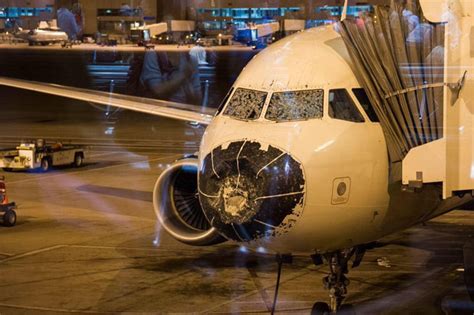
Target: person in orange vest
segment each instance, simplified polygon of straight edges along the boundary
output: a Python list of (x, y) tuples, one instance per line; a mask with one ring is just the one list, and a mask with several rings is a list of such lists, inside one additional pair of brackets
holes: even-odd
[(4, 176), (0, 177), (0, 205), (4, 205), (8, 204), (8, 198), (6, 192), (5, 178), (3, 177)]

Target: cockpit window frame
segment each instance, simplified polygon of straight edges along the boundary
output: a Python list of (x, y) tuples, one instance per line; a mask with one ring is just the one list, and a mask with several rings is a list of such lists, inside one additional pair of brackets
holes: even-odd
[(231, 87), (231, 88), (226, 95), (219, 106), (215, 114), (215, 116), (217, 116), (224, 112), (224, 110), (226, 107), (229, 101), (233, 95), (233, 94), (236, 89), (235, 87)]
[[(268, 98), (272, 93), (273, 92), (264, 90), (238, 86), (235, 86), (231, 89), (233, 89), (232, 93), (228, 96), (228, 98), (221, 111), (218, 115), (219, 115), (233, 119), (243, 121), (257, 121), (261, 119), (263, 114), (264, 114), (268, 103)], [(246, 90), (256, 92), (265, 93), (265, 96), (260, 114), (256, 118), (252, 119), (241, 118), (234, 116), (233, 116), (226, 114), (226, 112), (229, 106), (235, 95), (239, 90)]]
[[(333, 120), (337, 120), (360, 124), (372, 122), (364, 110), (358, 99), (354, 94), (351, 88), (340, 88), (320, 86), (310, 88), (287, 90), (267, 90), (259, 89), (243, 86), (232, 86), (215, 115), (225, 117), (236, 120), (250, 122), (258, 122), (256, 121), (281, 124), (282, 123), (289, 123), (310, 121), (315, 119), (322, 120), (328, 119)], [(305, 118), (290, 120), (283, 120), (279, 121), (268, 119), (267, 115), (271, 101), (275, 93), (284, 93), (306, 91), (316, 91), (319, 90), (323, 92), (322, 117)], [(260, 115), (254, 119), (245, 119), (226, 115), (225, 113), (231, 101), (235, 94), (239, 89), (248, 90), (257, 92), (266, 93), (266, 95)], [(334, 118), (329, 115), (329, 106), (330, 108), (329, 99), (331, 90), (345, 90), (349, 97), (354, 107), (362, 118), (362, 121), (358, 122), (354, 122)]]
[[(264, 112), (262, 118), (267, 121), (275, 123), (287, 123), (307, 121), (311, 120), (318, 119), (322, 120), (325, 116), (326, 90), (326, 89), (322, 87), (316, 88), (309, 88), (301, 89), (287, 90), (273, 91), (269, 93), (267, 101)], [(272, 101), (275, 94), (284, 93), (310, 92), (311, 91), (318, 91), (322, 92), (322, 102), (321, 107), (320, 116), (316, 117), (311, 117), (294, 119), (280, 120), (271, 119), (267, 116), (271, 105), (271, 101)]]
[[(360, 87), (354, 87), (349, 90), (349, 94), (351, 95), (359, 110), (364, 116), (366, 120), (366, 122), (368, 122), (376, 124), (380, 124), (380, 119), (378, 116), (374, 106), (373, 105), (364, 88)], [(366, 97), (368, 102), (369, 108), (366, 109), (363, 105), (361, 100), (357, 94), (356, 95), (356, 90), (362, 90)]]
[[(345, 87), (341, 88), (331, 88), (327, 89), (327, 116), (329, 119), (347, 122), (348, 123), (359, 124), (363, 124), (370, 120), (366, 116), (364, 111), (357, 99), (349, 89)], [(345, 92), (345, 96), (347, 96), (347, 100), (351, 102), (351, 107), (359, 116), (361, 120), (355, 121), (357, 120), (349, 120), (349, 119), (333, 117), (331, 114), (331, 101), (330, 97), (332, 92), (337, 92), (340, 91)]]

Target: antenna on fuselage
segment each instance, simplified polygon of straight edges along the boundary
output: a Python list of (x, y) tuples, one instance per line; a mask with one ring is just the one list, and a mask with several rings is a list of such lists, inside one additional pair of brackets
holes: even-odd
[(347, 17), (347, 13), (349, 0), (345, 0), (345, 1), (341, 17), (341, 22), (344, 21)]

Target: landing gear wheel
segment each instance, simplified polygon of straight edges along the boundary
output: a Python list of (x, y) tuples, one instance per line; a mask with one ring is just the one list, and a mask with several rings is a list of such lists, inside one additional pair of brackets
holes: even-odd
[(312, 310), (311, 311), (311, 315), (327, 315), (331, 314), (331, 312), (328, 304), (323, 302), (316, 302), (313, 306)]
[(11, 210), (7, 210), (3, 216), (3, 225), (7, 227), (11, 227), (15, 225), (16, 223), (17, 217), (15, 211)]
[(50, 163), (49, 159), (45, 158), (43, 158), (41, 162), (41, 164), (40, 168), (42, 172), (46, 172), (49, 171), (50, 167)]
[(330, 298), (330, 308), (333, 313), (337, 312), (340, 308), (344, 300), (347, 293), (347, 287), (350, 282), (345, 276), (348, 272), (348, 263), (349, 259), (353, 256), (354, 252), (352, 249), (347, 251), (341, 251), (330, 253), (326, 255), (326, 259), (329, 264), (330, 272), (328, 276), (323, 279), (323, 282), (326, 289), (329, 290)]
[(341, 306), (338, 311), (337, 314), (344, 315), (355, 315), (356, 313), (354, 308), (353, 305), (349, 304), (345, 304)]
[(354, 256), (352, 263), (352, 268), (359, 266), (367, 249), (365, 245), (361, 245), (353, 248), (335, 251), (322, 254), (316, 254), (312, 256), (315, 265), (319, 265), (326, 263), (329, 267), (329, 275), (323, 278), (323, 282), (325, 289), (329, 291), (330, 302), (329, 305), (321, 302), (315, 303), (312, 310), (312, 314), (342, 314), (351, 315), (355, 314), (354, 308), (349, 304), (342, 304), (347, 294), (347, 288), (350, 283), (349, 279), (346, 276), (350, 270), (348, 264)]
[(74, 162), (74, 166), (77, 167), (81, 167), (83, 164), (83, 159), (82, 155), (78, 154), (75, 157)]

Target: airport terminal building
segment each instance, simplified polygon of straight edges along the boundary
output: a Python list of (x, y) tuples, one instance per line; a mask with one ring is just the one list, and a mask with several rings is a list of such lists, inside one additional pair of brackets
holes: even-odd
[[(310, 27), (334, 22), (342, 13), (343, 0), (278, 0), (266, 1), (234, 0), (230, 1), (212, 0), (127, 0), (100, 0), (96, 1), (74, 0), (61, 1), (71, 8), (78, 22), (83, 25), (82, 30), (83, 34), (93, 36), (99, 33), (110, 35), (129, 36), (132, 29), (159, 22), (182, 21), (194, 21), (195, 30), (204, 36), (237, 35), (238, 30), (247, 30), (250, 26), (271, 23), (279, 23), (278, 30), (284, 35)], [(0, 0), (0, 29), (8, 29), (12, 23), (16, 23), (24, 28), (30, 29), (36, 27), (39, 21), (55, 19), (56, 11), (60, 5), (59, 1), (49, 0), (32, 1), (20, 0)], [(371, 12), (371, 5), (378, 3), (385, 3), (387, 0), (376, 0), (369, 3), (365, 1), (354, 2), (349, 8), (348, 14), (354, 16), (367, 12)]]
[(28, 29), (36, 27), (40, 21), (53, 19), (55, 15), (55, 0), (40, 0), (36, 1), (18, 0), (0, 0), (0, 30), (7, 28), (12, 21), (17, 21), (24, 27)]

